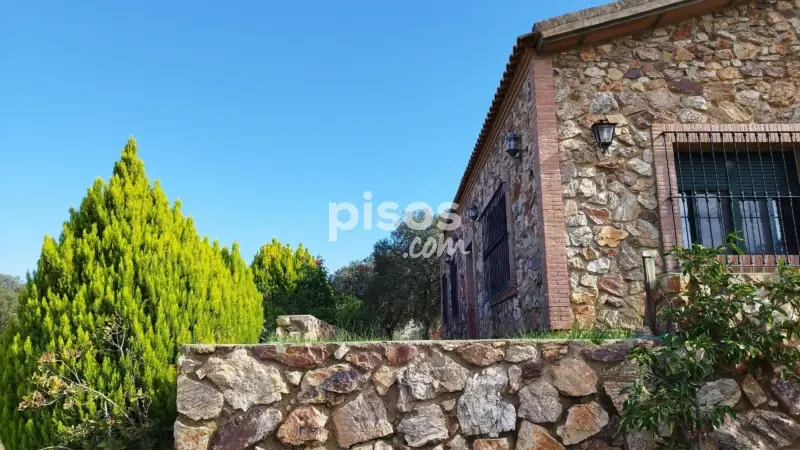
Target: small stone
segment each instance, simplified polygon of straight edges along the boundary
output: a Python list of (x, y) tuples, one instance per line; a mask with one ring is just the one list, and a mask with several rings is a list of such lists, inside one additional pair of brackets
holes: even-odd
[(742, 77), (741, 73), (737, 68), (733, 67), (727, 67), (717, 71), (717, 75), (720, 80), (729, 80), (738, 79)]
[(755, 58), (758, 54), (760, 49), (756, 46), (752, 44), (745, 42), (735, 42), (733, 47), (733, 51), (737, 59), (741, 60), (745, 60)]
[(208, 377), (216, 386), (220, 388), (226, 401), (235, 409), (246, 411), (253, 405), (266, 405), (281, 400), (283, 394), (289, 394), (288, 388), (281, 378), (280, 374), (276, 368), (265, 365), (250, 356), (246, 349), (238, 349), (221, 357), (213, 354), (197, 372), (201, 378)]
[(601, 69), (595, 66), (589, 66), (584, 72), (585, 75), (589, 77), (596, 78), (605, 76), (606, 72)]
[(379, 395), (383, 396), (387, 393), (389, 389), (396, 381), (396, 372), (387, 366), (382, 366), (374, 372), (371, 378), (373, 383), (374, 384)]
[(697, 400), (701, 411), (710, 411), (716, 406), (728, 406), (733, 407), (739, 400), (741, 396), (741, 391), (735, 380), (731, 379), (722, 379), (715, 381), (706, 383), (697, 391)]
[(468, 381), (463, 394), (458, 400), (457, 409), (458, 421), (463, 434), (468, 436), (472, 435), (487, 434), (491, 436), (496, 436), (500, 433), (515, 429), (516, 413), (514, 406), (503, 398), (502, 394), (506, 387), (508, 380), (506, 373), (499, 367), (489, 367), (473, 375)]
[(516, 450), (564, 450), (563, 446), (547, 432), (547, 430), (539, 426), (526, 421), (522, 421), (517, 437)]
[(711, 109), (710, 115), (722, 121), (732, 123), (745, 123), (752, 120), (752, 116), (748, 113), (744, 111), (731, 101), (720, 101), (717, 107)]
[(600, 278), (598, 282), (598, 288), (602, 291), (609, 293), (616, 296), (621, 297), (625, 296), (627, 292), (627, 285), (620, 275), (616, 274), (617, 275), (607, 275)]
[(176, 420), (173, 429), (173, 434), (175, 445), (175, 450), (203, 450), (207, 449), (212, 434), (216, 428), (215, 425), (210, 426), (194, 426), (186, 425)]
[(518, 412), (518, 417), (536, 423), (549, 423), (556, 422), (560, 416), (562, 411), (562, 406), (559, 399), (558, 391), (550, 384), (545, 381), (537, 381), (523, 387), (519, 392), (520, 404)]
[(779, 106), (789, 106), (793, 105), (796, 94), (796, 86), (790, 81), (775, 81), (771, 86), (771, 88), (767, 96), (767, 101), (771, 104)]
[(710, 109), (707, 100), (702, 96), (688, 96), (683, 98), (682, 103), (683, 107), (704, 111)]
[(399, 371), (396, 376), (401, 384), (409, 388), (409, 393), (417, 400), (427, 400), (435, 398), (439, 393), (450, 392), (457, 392), (463, 390), (469, 376), (469, 370), (457, 363), (450, 357), (439, 354), (436, 354), (429, 358), (412, 363), (406, 368)]
[(313, 406), (303, 406), (293, 410), (278, 429), (277, 437), (283, 444), (296, 446), (311, 442), (322, 443), (326, 443), (328, 436), (328, 430), (325, 428), (329, 417)]
[(687, 49), (684, 47), (680, 47), (676, 52), (674, 57), (676, 61), (690, 61), (695, 59), (695, 55)]
[(752, 90), (743, 90), (745, 91), (740, 91), (735, 94), (736, 103), (753, 108), (758, 107), (760, 100), (761, 95), (758, 91)]
[[(703, 93), (704, 88), (702, 83), (692, 80), (688, 78), (680, 78), (682, 79), (672, 80), (669, 83), (669, 88), (677, 92), (685, 94), (698, 95)], [(671, 104), (671, 100), (667, 103)], [(660, 95), (664, 95), (662, 92)], [(671, 105), (674, 106), (676, 103)]]
[(598, 277), (594, 275), (586, 274), (584, 274), (580, 276), (580, 285), (591, 288), (596, 288), (597, 286)]
[(592, 240), (593, 234), (592, 229), (587, 226), (575, 228), (568, 232), (569, 237), (571, 245), (576, 246), (584, 246), (590, 244)]
[(544, 365), (539, 359), (525, 362), (521, 366), (522, 374), (523, 378), (534, 378), (541, 377), (543, 373)]
[(627, 433), (625, 438), (626, 450), (656, 450), (653, 433), (648, 431), (639, 430), (637, 431), (630, 431)]
[(382, 362), (382, 357), (378, 352), (365, 351), (361, 352), (350, 352), (345, 356), (345, 360), (359, 369), (364, 372), (370, 372)]
[(663, 52), (656, 48), (646, 47), (639, 47), (634, 50), (635, 55), (642, 61), (661, 61), (663, 58)]
[(596, 92), (591, 99), (589, 106), (589, 114), (608, 114), (617, 110), (619, 108), (612, 92)]
[(302, 379), (303, 372), (299, 371), (286, 371), (285, 374), (288, 382), (293, 385), (295, 386), (299, 385)]
[(707, 122), (708, 118), (701, 113), (693, 109), (681, 109), (678, 114), (678, 118), (681, 123), (703, 123)]
[(470, 450), (465, 440), (462, 436), (458, 435), (444, 445), (447, 450)]
[(622, 72), (615, 68), (609, 68), (607, 72), (607, 76), (613, 81), (618, 81), (622, 79), (624, 75)]
[(767, 402), (767, 398), (763, 390), (751, 374), (747, 374), (742, 382), (741, 387), (746, 396), (754, 407), (757, 408)]
[(510, 450), (509, 443), (507, 439), (503, 438), (504, 439), (477, 439), (474, 443), (474, 450)]
[(668, 89), (664, 87), (646, 93), (646, 96), (649, 103), (653, 108), (672, 109), (679, 104), (679, 97), (671, 93)]
[(195, 421), (215, 418), (221, 413), (224, 402), (223, 394), (216, 390), (214, 387), (198, 381), (193, 380), (183, 375), (179, 375), (177, 381), (177, 410), (178, 412)]
[(566, 421), (563, 425), (559, 425), (556, 430), (556, 434), (561, 437), (563, 443), (567, 445), (571, 445), (579, 443), (599, 433), (609, 422), (609, 415), (595, 402), (577, 405), (569, 409)]
[(264, 407), (255, 407), (246, 412), (234, 416), (221, 425), (211, 440), (210, 450), (235, 450), (246, 449), (264, 439), (275, 431), (282, 419), (282, 413), (276, 409), (268, 409)]
[(780, 403), (793, 415), (800, 415), (800, 387), (795, 381), (788, 379), (782, 380), (776, 377), (771, 380), (771, 388)]
[(415, 408), (413, 416), (404, 418), (397, 427), (397, 431), (403, 433), (407, 444), (412, 447), (421, 447), (428, 444), (441, 442), (448, 438), (448, 431), (445, 418), (440, 407), (434, 404), (434, 405), (419, 406)]
[(534, 345), (525, 345), (513, 344), (508, 347), (504, 360), (510, 362), (517, 363), (525, 361), (538, 359), (539, 355), (538, 348)]
[(475, 343), (464, 346), (458, 349), (457, 352), (464, 360), (472, 364), (483, 367), (491, 365), (503, 360), (505, 354), (503, 350), (488, 344), (479, 343)]
[(339, 446), (348, 448), (355, 444), (390, 435), (395, 431), (388, 419), (386, 408), (380, 398), (372, 389), (359, 394), (355, 399), (334, 410), (331, 420), (333, 424), (337, 442)]
[(603, 387), (606, 393), (610, 398), (614, 406), (618, 413), (622, 413), (624, 402), (628, 399), (628, 394), (622, 394), (622, 390), (631, 383), (616, 381), (603, 381)]
[(585, 396), (596, 393), (596, 386), (598, 379), (596, 372), (581, 359), (575, 358), (560, 361), (550, 367), (550, 373), (553, 381), (553, 385), (564, 395), (575, 397)]
[(403, 364), (413, 359), (418, 353), (417, 347), (405, 344), (391, 344), (386, 347), (385, 353), (386, 357), (389, 362), (389, 364), (394, 366)]
[(340, 360), (349, 352), (350, 348), (345, 344), (341, 344), (334, 353), (333, 355), (335, 359)]
[(627, 167), (641, 175), (648, 176), (652, 175), (652, 165), (641, 160), (637, 158), (632, 158), (627, 162)]
[(508, 367), (509, 387), (509, 393), (516, 393), (519, 388), (520, 384), (522, 380), (522, 372), (518, 365), (512, 365)]
[(559, 126), (558, 131), (558, 135), (560, 139), (569, 139), (577, 136), (581, 134), (581, 129), (577, 123), (571, 120), (567, 120), (562, 122)]
[(624, 361), (630, 351), (630, 347), (626, 346), (608, 346), (584, 351), (584, 355), (591, 360), (608, 363)]
[(347, 394), (358, 390), (366, 380), (365, 376), (348, 364), (343, 363), (316, 370), (308, 371), (303, 378), (297, 398), (302, 404), (315, 403), (325, 403), (332, 405), (341, 403), (344, 399), (343, 394)]
[(604, 246), (616, 248), (629, 234), (627, 231), (622, 230), (609, 226), (602, 226), (594, 239), (600, 246)]
[(441, 402), (443, 409), (448, 412), (453, 410), (455, 408), (456, 404), (456, 400), (454, 399), (448, 399)]
[(590, 272), (596, 274), (603, 274), (607, 273), (610, 267), (610, 261), (606, 258), (598, 258), (598, 259), (591, 261), (586, 265), (586, 269)]

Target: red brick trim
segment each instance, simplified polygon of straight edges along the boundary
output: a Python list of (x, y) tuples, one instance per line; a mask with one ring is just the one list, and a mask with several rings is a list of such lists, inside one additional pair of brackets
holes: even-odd
[[(678, 195), (673, 145), (674, 141), (674, 132), (701, 133), (707, 132), (724, 133), (757, 132), (770, 133), (771, 142), (779, 142), (777, 134), (792, 133), (800, 133), (800, 124), (653, 124), (651, 129), (656, 185), (662, 242), (662, 251), (666, 254), (674, 245), (683, 246), (683, 235), (678, 204), (668, 199)], [(765, 258), (760, 255), (744, 255), (740, 257), (729, 257), (729, 261), (736, 266), (736, 270), (743, 273), (758, 272), (772, 272), (776, 263), (775, 258), (769, 255)], [(718, 134), (711, 135), (701, 134), (699, 140), (694, 142), (722, 142)], [(675, 267), (674, 257), (665, 257), (666, 267)], [(800, 261), (800, 255), (789, 255), (790, 263), (795, 264)], [(733, 139), (726, 139), (727, 143)]]
[(568, 329), (572, 327), (573, 318), (570, 302), (570, 290), (566, 251), (566, 236), (559, 155), (555, 94), (552, 56), (534, 56), (531, 66), (531, 73), (533, 97), (530, 127), (533, 133), (534, 173), (538, 174), (540, 181), (538, 200), (540, 235), (544, 239), (543, 248), (544, 288), (546, 303), (546, 309), (544, 321), (550, 329)]

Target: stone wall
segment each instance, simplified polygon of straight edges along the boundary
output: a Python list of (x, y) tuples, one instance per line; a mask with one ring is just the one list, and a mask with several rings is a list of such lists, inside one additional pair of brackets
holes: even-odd
[[(460, 203), (463, 209), (474, 203), (481, 212), (503, 182), (505, 184), (509, 234), (509, 249), (512, 254), (512, 283), (516, 288), (511, 295), (489, 298), (484, 289), (483, 230), (479, 222), (474, 222), (464, 217), (461, 227), (450, 236), (472, 242), (477, 302), (478, 336), (484, 338), (508, 335), (516, 331), (539, 329), (543, 327), (545, 302), (542, 275), (543, 244), (540, 212), (537, 204), (540, 182), (534, 170), (534, 152), (529, 150), (537, 144), (531, 131), (532, 115), (532, 74), (529, 68), (520, 70), (508, 97), (504, 115), (487, 145), (489, 149), (486, 159), (471, 176), (473, 180)], [(466, 337), (467, 288), (466, 283), (466, 257), (457, 253), (459, 283), (460, 315), (447, 337)], [(512, 132), (520, 134), (523, 150), (517, 158), (511, 158), (505, 151), (505, 137)], [(443, 264), (441, 273), (449, 277), (447, 266)], [(530, 60), (524, 64), (530, 66)]]
[[(627, 436), (618, 435), (621, 389), (635, 378), (635, 370), (624, 360), (632, 345), (654, 345), (648, 340), (608, 341), (598, 346), (587, 341), (431, 341), (368, 343), (229, 346), (185, 345), (178, 380), (177, 408), (180, 415), (174, 426), (176, 450), (287, 449), (291, 448), (381, 450), (418, 448), (440, 450), (550, 449), (615, 450), (643, 450), (653, 448), (652, 437), (642, 432)], [(725, 404), (739, 410), (739, 416), (712, 434), (710, 449), (778, 449), (800, 441), (800, 426), (786, 413), (800, 414), (800, 390), (796, 384), (742, 374), (706, 384), (699, 393), (700, 404)]]
[[(781, 1), (759, 1), (726, 9), (716, 13), (593, 46), (587, 46), (554, 56), (559, 141), (572, 301), (576, 320), (585, 326), (640, 328), (645, 306), (643, 250), (661, 248), (654, 160), (656, 149), (652, 144), (650, 131), (653, 124), (694, 123), (724, 124), (800, 122), (797, 85), (800, 71), (798, 33), (800, 29), (799, 2)], [(599, 153), (591, 135), (590, 125), (603, 117), (619, 124), (610, 157)], [(662, 260), (657, 258), (657, 270), (664, 271)]]

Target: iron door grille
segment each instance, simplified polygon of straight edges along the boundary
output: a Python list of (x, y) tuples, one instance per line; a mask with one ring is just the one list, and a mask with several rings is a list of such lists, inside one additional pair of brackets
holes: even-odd
[(511, 277), (509, 255), (505, 191), (502, 183), (484, 210), (481, 219), (483, 231), (483, 258), (485, 290), (489, 299), (509, 286)]
[[(796, 264), (800, 253), (800, 218), (796, 217), (800, 210), (800, 187), (794, 137), (792, 133), (742, 132), (671, 132), (664, 135), (670, 135), (674, 165), (666, 164), (670, 171), (670, 201), (677, 204), (678, 217), (673, 217), (674, 228), (681, 233), (684, 248), (696, 243), (707, 247), (724, 245), (728, 233), (736, 231), (742, 240), (739, 245), (746, 255), (733, 257), (735, 265), (773, 265), (780, 259)], [(665, 150), (669, 150), (665, 139)]]
[(442, 275), (441, 284), (441, 302), (442, 320), (443, 330), (448, 326), (449, 322), (448, 318), (447, 297), (447, 278), (446, 274)]

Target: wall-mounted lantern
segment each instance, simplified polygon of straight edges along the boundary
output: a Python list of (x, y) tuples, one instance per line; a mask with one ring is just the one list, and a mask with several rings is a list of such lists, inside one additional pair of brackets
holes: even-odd
[(469, 219), (473, 221), (477, 220), (478, 214), (478, 209), (477, 205), (473, 204), (466, 209), (466, 214)]
[(506, 137), (506, 152), (513, 158), (517, 157), (521, 149), (521, 136), (514, 132), (510, 132)]
[(609, 149), (613, 141), (615, 134), (616, 123), (611, 123), (604, 119), (597, 122), (592, 125), (592, 130), (596, 143), (603, 151), (606, 155), (609, 153)]
[(449, 265), (452, 261), (452, 254), (446, 250), (448, 249), (446, 247), (443, 257), (444, 263)]

